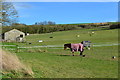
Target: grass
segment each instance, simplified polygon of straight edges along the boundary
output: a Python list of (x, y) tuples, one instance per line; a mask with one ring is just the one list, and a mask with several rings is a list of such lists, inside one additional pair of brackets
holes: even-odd
[[(86, 57), (75, 56), (73, 57), (69, 49), (67, 50), (63, 50), (63, 47), (57, 48), (58, 49), (52, 48), (37, 48), (43, 50), (40, 52), (36, 51), (38, 49), (29, 49), (30, 51), (35, 50), (35, 51), (31, 52), (26, 51), (28, 50), (23, 51), (16, 53), (20, 60), (31, 67), (34, 73), (34, 78), (117, 78), (118, 72), (118, 47), (117, 45), (115, 46), (106, 46), (96, 47), (92, 47), (91, 50), (85, 50), (84, 54), (86, 54)], [(84, 29), (82, 30), (77, 30), (67, 31), (57, 32), (42, 34), (32, 34), (26, 37), (27, 41), (27, 43), (13, 43), (22, 47), (26, 46), (28, 47), (32, 46), (49, 45), (62, 45), (66, 43), (78, 43), (82, 41), (83, 40), (89, 40), (93, 42), (91, 43), (102, 44), (109, 44), (118, 43), (118, 29), (108, 30), (102, 30)], [(92, 32), (93, 30), (95, 33), (95, 34), (91, 36), (87, 33), (89, 32)], [(44, 41), (43, 43), (39, 43), (38, 40), (42, 40)], [(117, 57), (116, 59), (112, 59), (112, 56), (116, 56)], [(79, 52), (76, 52), (75, 55), (79, 55)], [(80, 35), (80, 37), (76, 37), (76, 35)], [(48, 38), (52, 36), (54, 38)], [(28, 43), (32, 43), (33, 44), (28, 44)]]
[[(22, 61), (26, 63), (30, 66), (31, 66), (35, 74), (34, 78), (35, 77), (40, 78), (117, 78), (118, 60), (116, 59), (112, 59), (112, 56), (117, 56), (118, 58), (117, 51), (118, 46), (113, 46), (111, 47), (104, 47), (104, 48), (104, 52), (102, 47), (93, 48), (95, 49), (89, 51), (87, 50), (83, 53), (87, 55), (86, 56), (85, 58), (78, 56), (71, 56), (70, 51), (66, 51), (59, 49), (61, 50), (52, 50), (54, 51), (49, 50), (48, 52), (40, 53), (17, 53), (17, 54), (21, 59)], [(75, 55), (79, 55), (80, 54), (76, 52)], [(65, 55), (68, 54), (70, 55)]]
[[(94, 31), (95, 33), (94, 35), (90, 37), (90, 34), (89, 36), (88, 32), (92, 32), (92, 29), (88, 29), (86, 30), (77, 30), (67, 31), (57, 32), (42, 34), (34, 34), (26, 37), (27, 41), (27, 42), (31, 42), (32, 44), (30, 45), (60, 45), (66, 43), (76, 43), (80, 42), (84, 40), (89, 40), (95, 43), (104, 43), (108, 42), (113, 43), (117, 43), (118, 34), (118, 30), (117, 29), (113, 30), (106, 30)], [(43, 40), (45, 42), (41, 43), (38, 43), (39, 40)], [(80, 35), (80, 37), (75, 37), (78, 35)], [(54, 38), (48, 38), (52, 36)]]

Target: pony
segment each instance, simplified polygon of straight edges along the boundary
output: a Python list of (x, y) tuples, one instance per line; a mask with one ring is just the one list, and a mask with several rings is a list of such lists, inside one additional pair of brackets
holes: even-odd
[(80, 56), (85, 56), (83, 55), (82, 54), (84, 50), (83, 47), (84, 49), (83, 42), (80, 43), (72, 44), (71, 43), (65, 44), (64, 45), (64, 50), (67, 50), (65, 49), (70, 48), (71, 51), (73, 56), (74, 56), (74, 52), (80, 51)]
[(89, 50), (90, 50), (91, 45), (91, 41), (82, 41), (85, 48)]
[(74, 52), (80, 51), (80, 57), (82, 55), (84, 57), (86, 56), (84, 55), (83, 54), (84, 48), (88, 49), (89, 51), (91, 46), (91, 41), (83, 41), (80, 43), (73, 44), (71, 43), (64, 44), (64, 50), (67, 50), (65, 49), (70, 48), (71, 51), (73, 56), (74, 56)]

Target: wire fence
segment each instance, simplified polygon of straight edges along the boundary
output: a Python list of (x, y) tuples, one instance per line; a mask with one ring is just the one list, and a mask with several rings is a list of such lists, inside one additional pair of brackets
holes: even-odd
[[(23, 46), (13, 45), (0, 45), (2, 48), (10, 51), (18, 53), (16, 52), (25, 52), (23, 51), (28, 52), (37, 52), (35, 51), (39, 52), (42, 51), (46, 51), (48, 49), (63, 49), (63, 45), (50, 45), (36, 46), (30, 46), (24, 47), (26, 46), (21, 47)], [(113, 44), (99, 44), (95, 43), (93, 44), (92, 42), (91, 47), (98, 47), (107, 46), (111, 46), (120, 45), (120, 44), (115, 43)]]
[(60, 49), (61, 47), (61, 50), (63, 46), (61, 45), (50, 45), (36, 46), (30, 46), (24, 47), (26, 46), (22, 47), (17, 45), (0, 45), (3, 49), (8, 50), (13, 52), (17, 52), (15, 53), (20, 52), (40, 52), (44, 51), (48, 49)]

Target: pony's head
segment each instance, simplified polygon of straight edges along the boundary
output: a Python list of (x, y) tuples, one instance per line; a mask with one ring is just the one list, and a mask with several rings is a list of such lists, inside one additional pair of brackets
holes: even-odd
[(91, 41), (83, 41), (83, 44), (86, 49), (90, 50), (91, 45)]
[(67, 48), (67, 47), (70, 48), (71, 48), (71, 43), (67, 44), (64, 44), (64, 50), (68, 49)]
[(83, 44), (83, 41), (80, 43)]
[(64, 45), (64, 49), (65, 51), (67, 47), (65, 43)]

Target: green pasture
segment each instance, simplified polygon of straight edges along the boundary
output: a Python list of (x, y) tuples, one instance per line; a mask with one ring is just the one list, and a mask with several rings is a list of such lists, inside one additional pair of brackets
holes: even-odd
[[(104, 43), (102, 44), (106, 43), (104, 44), (109, 43), (117, 43), (118, 41), (118, 29), (112, 30), (105, 30), (89, 29), (82, 29), (84, 30), (79, 30), (63, 31), (50, 33), (40, 34), (32, 34), (28, 36), (26, 36), (27, 43), (30, 43), (28, 42), (33, 43), (30, 45), (62, 45), (66, 43), (80, 43), (81, 41), (88, 40), (94, 43), (102, 43), (100, 44)], [(20, 43), (20, 45), (29, 46), (29, 45), (24, 44)], [(95, 32), (91, 37), (90, 34), (88, 34), (93, 32)], [(41, 40), (43, 40), (43, 43), (39, 43), (38, 41)], [(77, 37), (78, 34), (80, 37)], [(54, 38), (49, 38), (52, 37)]]
[[(85, 50), (84, 53), (86, 56), (87, 57), (83, 57), (79, 56), (79, 52), (75, 52), (75, 56), (72, 56), (72, 55), (69, 49), (65, 50), (63, 50), (63, 45), (66, 43), (79, 43), (84, 40), (88, 40), (92, 42), (94, 44), (92, 45), (112, 44), (117, 44), (118, 42), (118, 29), (108, 30), (88, 29), (83, 29), (79, 30), (63, 31), (50, 33), (40, 34), (31, 34), (28, 36), (26, 36), (26, 41), (28, 42), (22, 43), (3, 43), (4, 45), (7, 44), (15, 44), (19, 46), (20, 47), (25, 47), (49, 45), (55, 45), (59, 46), (60, 44), (60, 47), (49, 47), (29, 48), (25, 49), (23, 48), (18, 50), (20, 51), (15, 54), (20, 58), (20, 59), (22, 62), (31, 67), (34, 73), (34, 78), (117, 78), (118, 76), (118, 45), (108, 46), (92, 46), (91, 49), (92, 50)], [(94, 32), (94, 33), (91, 37), (90, 34), (88, 34), (92, 32)], [(112, 56), (116, 56), (116, 58), (112, 60)], [(37, 41), (42, 40), (44, 41), (41, 43)], [(81, 37), (77, 37), (78, 34)], [(52, 37), (54, 38), (49, 38)]]

